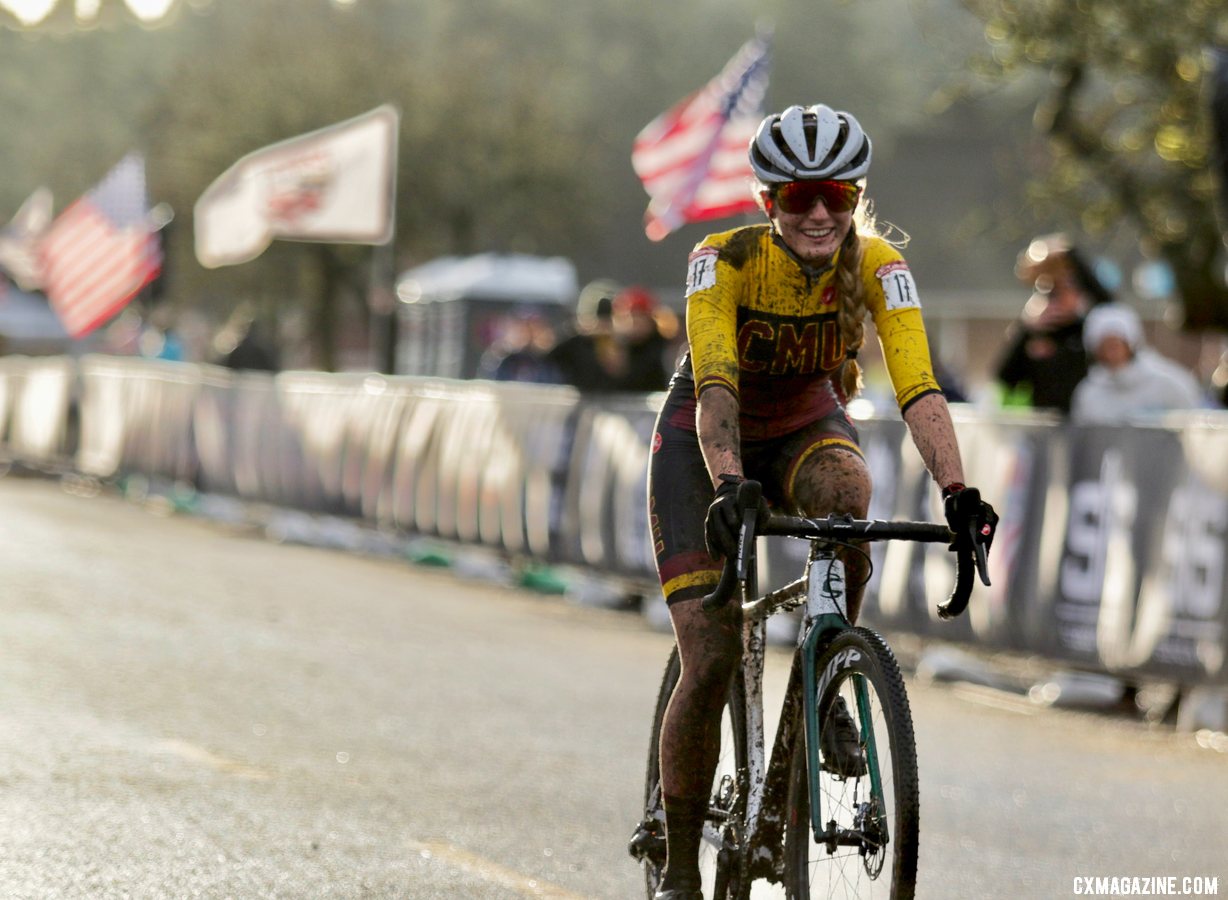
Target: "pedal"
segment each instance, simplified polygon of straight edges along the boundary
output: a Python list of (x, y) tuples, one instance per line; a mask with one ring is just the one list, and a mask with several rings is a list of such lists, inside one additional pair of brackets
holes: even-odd
[(653, 817), (640, 822), (628, 844), (628, 851), (632, 857), (641, 862), (646, 861), (658, 867), (664, 866), (666, 859), (666, 840), (661, 822)]

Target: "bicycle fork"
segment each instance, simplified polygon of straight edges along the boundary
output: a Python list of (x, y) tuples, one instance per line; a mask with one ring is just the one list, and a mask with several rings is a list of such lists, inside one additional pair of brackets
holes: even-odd
[[(820, 749), (821, 718), (819, 712), (819, 701), (838, 671), (849, 661), (838, 655), (830, 661), (822, 673), (817, 671), (817, 661), (829, 641), (840, 631), (849, 628), (844, 564), (830, 547), (816, 547), (808, 564), (806, 613), (799, 639), (803, 660), (803, 706), (805, 742), (807, 757), (811, 826), (815, 841), (827, 845), (829, 852), (834, 852), (839, 843), (860, 844), (860, 837), (845, 841), (824, 823), (819, 779), (821, 770)], [(864, 679), (854, 675), (853, 680), (860, 732), (865, 742), (873, 809), (880, 810), (885, 806), (868, 693)], [(876, 826), (885, 830), (886, 822), (875, 822)]]

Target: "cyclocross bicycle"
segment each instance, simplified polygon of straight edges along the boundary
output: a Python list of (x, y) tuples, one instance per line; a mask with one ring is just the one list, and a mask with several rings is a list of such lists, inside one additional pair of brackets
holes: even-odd
[[(956, 585), (937, 613), (945, 620), (961, 614), (968, 604), (975, 571), (988, 586), (986, 551), (972, 525), (964, 536), (934, 523), (863, 520), (833, 516), (823, 520), (771, 514), (760, 533), (811, 541), (804, 577), (760, 597), (756, 588), (755, 523), (761, 486), (748, 480), (738, 490), (743, 519), (737, 559), (727, 560), (718, 588), (702, 601), (707, 610), (718, 608), (741, 594), (745, 646), (741, 666), (732, 680), (723, 713), (721, 754), (704, 826), (700, 860), (705, 896), (717, 900), (747, 900), (752, 882), (761, 878), (784, 885), (788, 898), (912, 898), (914, 893), (918, 848), (918, 773), (912, 721), (904, 683), (893, 653), (880, 634), (848, 623), (843, 564), (835, 552), (844, 546), (860, 553), (867, 542), (889, 540), (946, 543), (956, 554)], [(648, 898), (653, 897), (665, 859), (665, 833), (658, 765), (658, 743), (663, 716), (679, 676), (680, 664), (676, 646), (667, 665), (656, 707), (647, 770), (644, 818), (631, 839), (630, 852), (644, 864)], [(762, 691), (767, 617), (804, 606), (800, 631), (770, 760), (765, 753)], [(843, 702), (857, 728), (862, 756), (851, 763), (825, 748), (823, 729), (829, 709)]]

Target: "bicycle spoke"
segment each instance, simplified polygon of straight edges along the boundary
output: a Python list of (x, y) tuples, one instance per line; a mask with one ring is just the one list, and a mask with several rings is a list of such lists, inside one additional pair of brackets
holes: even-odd
[[(916, 776), (910, 717), (897, 669), (884, 644), (863, 640), (861, 631), (836, 639), (846, 647), (856, 645), (862, 660), (832, 677), (822, 702), (824, 708), (839, 694), (854, 720), (867, 758), (864, 774), (844, 778), (821, 768), (818, 785), (822, 830), (817, 840), (811, 827), (805, 753), (795, 753), (792, 796), (796, 826), (790, 830), (788, 850), (792, 867), (792, 898), (911, 898), (914, 885), (916, 858)], [(892, 677), (885, 677), (880, 668), (890, 666)], [(874, 791), (875, 780), (881, 785), (881, 791)], [(867, 733), (872, 729), (873, 741), (867, 741)]]

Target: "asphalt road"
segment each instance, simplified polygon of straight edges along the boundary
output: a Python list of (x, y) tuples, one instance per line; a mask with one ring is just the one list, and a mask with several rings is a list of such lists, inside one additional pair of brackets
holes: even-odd
[[(670, 641), (634, 615), (574, 607), (564, 601), (473, 582), (405, 562), (274, 543), (246, 530), (182, 516), (168, 517), (111, 496), (70, 496), (52, 481), (0, 479), (0, 559), (3, 638), (0, 657), (0, 897), (417, 898), (642, 897), (639, 875), (623, 848), (638, 812), (649, 715)], [(909, 684), (921, 758), (923, 821), (919, 895), (925, 899), (1071, 897), (1079, 876), (1201, 876), (1217, 877), (1219, 893), (1228, 895), (1228, 755), (1122, 719), (1035, 708), (1022, 699), (983, 688)], [(772, 652), (769, 696), (778, 693), (786, 657)]]

